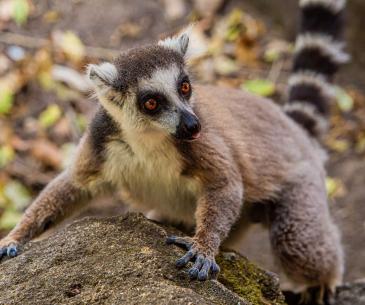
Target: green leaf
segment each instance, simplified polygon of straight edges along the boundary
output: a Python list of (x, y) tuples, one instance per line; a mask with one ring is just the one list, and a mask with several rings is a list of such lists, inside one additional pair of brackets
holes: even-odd
[(82, 60), (84, 58), (85, 54), (85, 48), (81, 40), (80, 39), (74, 32), (70, 31), (66, 31), (63, 35), (62, 38), (61, 47), (65, 53), (70, 59), (75, 61), (78, 62)]
[(77, 126), (81, 132), (84, 132), (86, 129), (88, 122), (88, 121), (85, 115), (81, 114), (77, 114), (76, 118), (76, 122)]
[(249, 80), (244, 83), (241, 85), (241, 89), (243, 89), (258, 95), (266, 97), (269, 96), (273, 95), (275, 92), (275, 84), (272, 82), (268, 80), (262, 79), (252, 79), (254, 80)]
[(335, 151), (341, 153), (346, 151), (349, 150), (350, 146), (350, 144), (347, 140), (343, 139), (334, 139), (334, 140), (328, 142), (330, 148)]
[(264, 57), (265, 61), (269, 63), (272, 63), (276, 61), (280, 58), (281, 53), (277, 50), (272, 48), (270, 49), (265, 50)]
[(22, 213), (18, 211), (10, 209), (6, 209), (2, 215), (0, 219), (0, 228), (5, 230), (9, 230), (13, 228), (19, 221), (21, 217)]
[(60, 108), (58, 105), (54, 104), (50, 105), (40, 114), (39, 119), (39, 123), (40, 123), (42, 127), (47, 128), (53, 126), (61, 116), (62, 113)]
[(344, 112), (348, 112), (352, 110), (353, 108), (354, 102), (352, 98), (346, 91), (341, 88), (337, 86), (336, 88), (335, 86), (335, 95), (337, 100), (337, 104), (341, 111)]
[(31, 199), (31, 196), (28, 190), (23, 184), (18, 181), (14, 180), (12, 180), (4, 186), (3, 193), (6, 198), (10, 201), (17, 210), (22, 211), (29, 203)]
[(41, 86), (44, 90), (50, 90), (54, 88), (55, 86), (55, 82), (52, 78), (51, 73), (48, 71), (41, 71), (37, 76), (39, 82)]
[(239, 68), (236, 62), (233, 60), (225, 56), (217, 56), (214, 61), (214, 67), (217, 73), (218, 73), (221, 75), (229, 75), (238, 71)]
[(346, 192), (345, 187), (342, 182), (342, 181), (336, 178), (328, 177), (326, 177), (326, 181), (325, 179), (327, 193), (330, 198), (340, 197), (344, 196)]
[(13, 0), (13, 18), (18, 25), (22, 25), (23, 24), (27, 21), (29, 13), (29, 4), (27, 0)]
[(4, 167), (5, 166), (14, 159), (15, 155), (15, 153), (12, 147), (8, 145), (6, 145), (0, 147), (0, 168)]
[(0, 91), (0, 114), (5, 114), (9, 113), (13, 105), (14, 97), (13, 92), (10, 90), (6, 88), (1, 88)]

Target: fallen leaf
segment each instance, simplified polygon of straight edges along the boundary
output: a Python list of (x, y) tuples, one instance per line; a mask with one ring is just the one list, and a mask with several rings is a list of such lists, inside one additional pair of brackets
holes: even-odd
[(339, 108), (342, 112), (348, 112), (352, 110), (354, 105), (354, 103), (353, 99), (345, 90), (340, 87), (336, 86), (335, 89), (335, 94), (337, 102), (337, 104)]
[(30, 150), (33, 157), (40, 161), (44, 164), (48, 166), (50, 166), (56, 169), (60, 168), (62, 164), (62, 155), (59, 149), (56, 145), (49, 141), (45, 139), (39, 139), (39, 140), (32, 141)]
[(3, 189), (3, 193), (4, 195), (18, 211), (22, 211), (25, 207), (27, 207), (30, 202), (31, 198), (30, 192), (28, 190), (23, 184), (18, 181), (14, 180), (12, 180), (6, 184), (5, 185)]
[(18, 211), (10, 209), (6, 209), (1, 216), (0, 221), (0, 228), (4, 230), (9, 230), (13, 228), (20, 220), (22, 213)]
[(269, 42), (265, 49), (264, 54), (264, 60), (269, 63), (272, 63), (283, 57), (284, 55), (292, 53), (293, 47), (290, 43), (280, 40), (275, 40), (270, 42)]
[(73, 143), (66, 143), (61, 147), (63, 157), (62, 166), (62, 168), (67, 168), (71, 163), (74, 157), (76, 149), (77, 149), (77, 145)]
[(15, 153), (12, 147), (8, 145), (3, 145), (5, 146), (0, 146), (0, 168), (4, 167), (5, 166), (14, 159), (15, 155)]
[(326, 181), (326, 187), (327, 193), (330, 198), (341, 197), (345, 195), (345, 188), (343, 184), (340, 179), (330, 177), (326, 177), (325, 183)]
[(238, 71), (238, 66), (236, 62), (228, 57), (221, 55), (223, 56), (218, 56), (214, 58), (214, 67), (216, 72), (222, 75), (228, 75)]
[(241, 86), (241, 88), (257, 95), (263, 96), (265, 97), (273, 95), (275, 92), (275, 84), (272, 82), (268, 80), (262, 79), (254, 79), (244, 82)]
[(30, 8), (29, 4), (27, 0), (13, 0), (13, 12), (12, 16), (15, 22), (19, 25), (23, 25), (27, 21), (30, 9)]
[(342, 153), (346, 151), (350, 148), (350, 144), (347, 140), (343, 139), (331, 139), (333, 140), (329, 140), (328, 143), (329, 148), (339, 153)]
[(60, 107), (56, 104), (51, 104), (41, 113), (38, 119), (39, 122), (42, 127), (47, 128), (55, 124), (62, 114)]
[(82, 61), (84, 58), (86, 53), (85, 52), (85, 47), (81, 40), (74, 32), (70, 31), (63, 32), (57, 31), (53, 34), (53, 40), (56, 46), (58, 46), (66, 56), (66, 57), (74, 62), (78, 63)]
[(76, 119), (77, 126), (81, 132), (84, 132), (86, 129), (88, 122), (88, 121), (85, 115), (81, 114), (77, 114)]
[(0, 86), (0, 114), (5, 114), (9, 113), (12, 108), (14, 99), (14, 95), (12, 91), (10, 89), (6, 88), (1, 88)]
[(60, 17), (60, 15), (58, 11), (54, 10), (48, 10), (43, 16), (43, 20), (48, 23), (54, 23), (58, 21)]

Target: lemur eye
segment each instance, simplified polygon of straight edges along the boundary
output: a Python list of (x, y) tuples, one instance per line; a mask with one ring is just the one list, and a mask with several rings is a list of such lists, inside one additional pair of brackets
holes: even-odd
[(158, 106), (158, 102), (155, 99), (151, 98), (147, 100), (144, 104), (144, 108), (147, 110), (152, 111), (156, 110)]
[(188, 95), (190, 93), (191, 87), (189, 82), (185, 81), (183, 83), (182, 81), (181, 87), (180, 89), (182, 94), (184, 95)]

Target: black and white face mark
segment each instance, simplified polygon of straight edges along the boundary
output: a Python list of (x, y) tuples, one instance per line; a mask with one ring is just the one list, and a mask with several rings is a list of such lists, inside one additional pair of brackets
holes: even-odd
[(139, 110), (142, 114), (160, 127), (168, 131), (169, 134), (180, 140), (193, 140), (198, 138), (201, 126), (198, 119), (191, 108), (190, 101), (192, 94), (192, 87), (189, 78), (186, 73), (174, 66), (168, 69), (157, 70), (150, 79), (140, 81), (140, 91), (137, 95), (137, 103)]

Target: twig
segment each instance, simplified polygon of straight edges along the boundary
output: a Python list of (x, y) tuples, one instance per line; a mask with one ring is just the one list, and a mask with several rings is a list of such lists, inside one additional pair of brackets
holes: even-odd
[[(16, 45), (21, 46), (27, 48), (32, 48), (32, 49), (49, 44), (51, 41), (48, 39), (36, 37), (31, 37), (26, 35), (8, 32), (0, 32), (0, 43), (11, 45)], [(105, 59), (111, 59), (115, 57), (120, 53), (118, 50), (112, 49), (93, 47), (89, 46), (85, 46), (87, 56), (96, 58)]]

